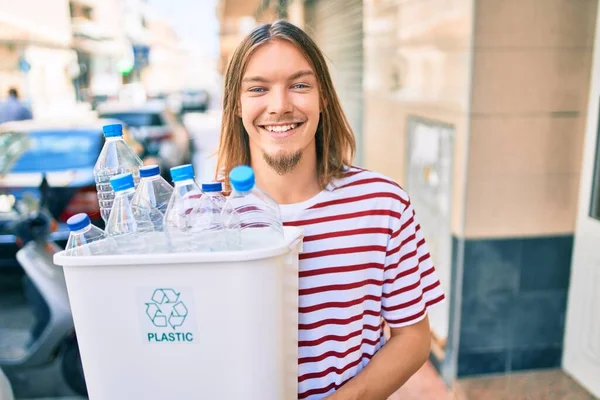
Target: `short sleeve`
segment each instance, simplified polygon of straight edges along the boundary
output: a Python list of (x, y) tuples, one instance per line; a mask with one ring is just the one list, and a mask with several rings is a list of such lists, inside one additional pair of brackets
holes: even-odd
[(423, 319), (429, 308), (443, 301), (445, 298), (415, 212), (409, 199), (402, 205), (404, 209), (401, 213), (399, 218), (394, 218), (392, 233), (387, 245), (382, 296), (382, 315), (390, 327), (400, 327), (413, 324)]

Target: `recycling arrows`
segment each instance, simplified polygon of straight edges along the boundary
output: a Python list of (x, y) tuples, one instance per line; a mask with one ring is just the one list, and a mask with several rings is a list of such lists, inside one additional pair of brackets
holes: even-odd
[[(165, 288), (163, 289), (156, 289), (151, 297), (152, 302), (146, 303), (146, 313), (152, 322), (157, 327), (168, 327), (167, 323), (174, 329), (175, 329), (183, 324), (188, 313), (187, 308), (183, 302), (178, 301), (181, 294), (170, 288)], [(172, 312), (168, 312), (169, 308)], [(167, 320), (167, 314), (169, 315)]]
[(178, 300), (180, 293), (176, 293), (173, 289), (156, 289), (153, 294), (152, 299), (155, 303), (159, 304), (168, 303), (174, 303)]
[(177, 327), (182, 325), (188, 313), (188, 310), (182, 302), (178, 302), (173, 308), (171, 314), (169, 318), (169, 323), (172, 327), (174, 329)]
[(155, 326), (160, 327), (167, 327), (167, 320), (158, 306), (154, 303), (146, 303), (146, 312), (149, 317)]

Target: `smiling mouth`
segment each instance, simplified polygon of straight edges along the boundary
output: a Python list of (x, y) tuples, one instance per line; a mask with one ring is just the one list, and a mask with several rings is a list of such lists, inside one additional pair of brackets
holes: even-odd
[(281, 125), (259, 125), (260, 128), (265, 130), (272, 134), (277, 135), (284, 135), (292, 133), (292, 131), (296, 129), (304, 124), (304, 122), (296, 122), (298, 123), (293, 123)]

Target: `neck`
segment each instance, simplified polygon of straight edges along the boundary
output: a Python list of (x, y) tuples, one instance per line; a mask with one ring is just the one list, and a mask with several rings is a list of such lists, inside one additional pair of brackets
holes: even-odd
[(307, 147), (303, 153), (300, 161), (293, 170), (283, 176), (279, 174), (267, 164), (259, 150), (251, 151), (251, 165), (255, 173), (256, 182), (257, 186), (266, 192), (279, 204), (291, 204), (301, 202), (309, 199), (313, 197), (321, 191), (318, 178), (317, 171), (316, 149), (314, 143)]

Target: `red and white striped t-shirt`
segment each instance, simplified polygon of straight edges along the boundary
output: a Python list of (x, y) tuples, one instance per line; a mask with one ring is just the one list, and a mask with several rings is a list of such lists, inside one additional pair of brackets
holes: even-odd
[(382, 318), (392, 327), (399, 327), (416, 323), (424, 317), (429, 307), (443, 300), (444, 296), (412, 206), (406, 192), (390, 179), (373, 172), (350, 167), (342, 179), (336, 180), (314, 198), (301, 203), (280, 206), (285, 225), (303, 227), (305, 236), (303, 251), (300, 255), (299, 300), (299, 364), (298, 369), (299, 399), (323, 399), (361, 371), (373, 356), (384, 344)]

